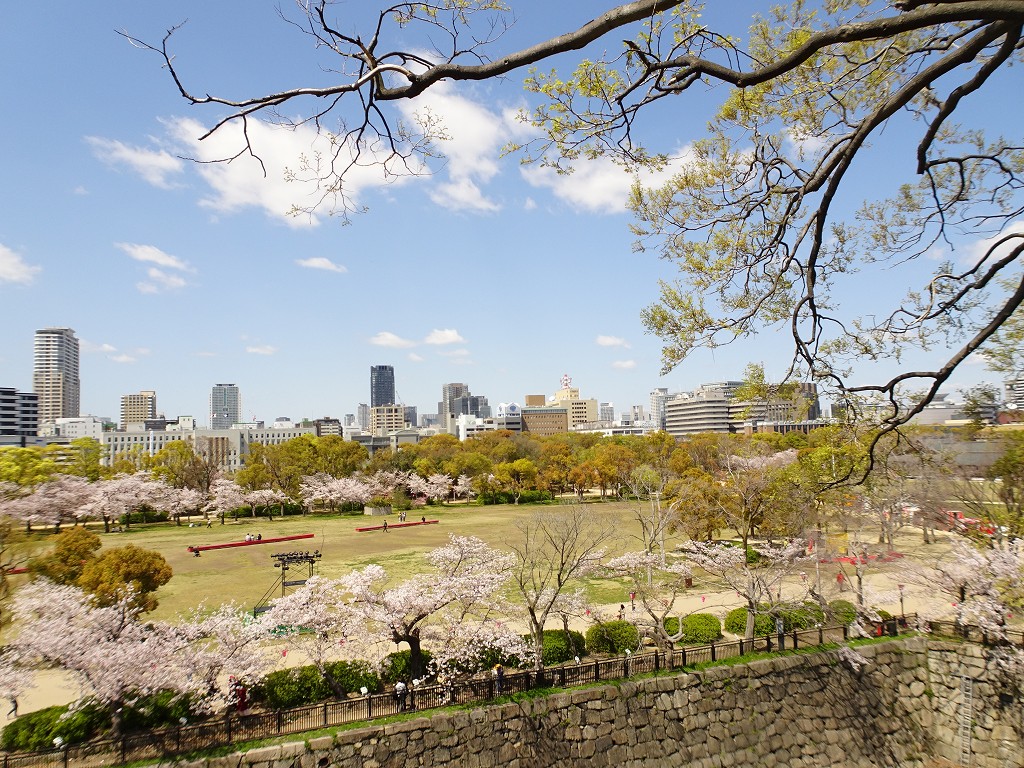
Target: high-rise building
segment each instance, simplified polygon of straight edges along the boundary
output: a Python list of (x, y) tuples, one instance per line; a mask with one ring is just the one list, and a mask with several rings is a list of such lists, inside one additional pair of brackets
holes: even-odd
[(598, 409), (599, 417), (599, 421), (606, 422), (614, 422), (614, 405), (610, 402), (601, 402)]
[(359, 403), (357, 410), (357, 423), (361, 430), (368, 431), (370, 426), (370, 406), (365, 403)]
[(438, 413), (441, 418), (444, 419), (453, 414), (457, 415), (460, 411), (454, 410), (454, 399), (470, 395), (470, 391), (468, 385), (464, 383), (447, 383), (442, 385), (442, 398), (438, 405)]
[(33, 391), (38, 397), (38, 417), (40, 426), (52, 423), (57, 418), (80, 416), (79, 341), (71, 328), (46, 328), (35, 332), (34, 351)]
[(650, 392), (650, 412), (651, 420), (655, 422), (655, 426), (659, 429), (665, 429), (665, 404), (668, 398), (668, 388), (656, 388)]
[(241, 399), (238, 387), (234, 384), (215, 384), (212, 389), (210, 397), (210, 429), (229, 429), (233, 424), (241, 422)]
[(1004, 400), (1008, 409), (1015, 410), (1020, 410), (1024, 409), (1024, 378), (1017, 378), (1008, 380), (1004, 384)]
[(396, 404), (394, 367), (389, 365), (375, 365), (370, 368), (370, 408)]
[(148, 420), (156, 420), (156, 396), (155, 391), (140, 391), (139, 393), (122, 396), (121, 401), (121, 414), (120, 425), (122, 430), (127, 429), (129, 424), (144, 424)]
[(0, 446), (11, 446), (24, 447), (35, 444), (35, 439), (39, 428), (38, 415), (38, 396), (34, 393), (21, 392), (12, 388), (0, 387)]

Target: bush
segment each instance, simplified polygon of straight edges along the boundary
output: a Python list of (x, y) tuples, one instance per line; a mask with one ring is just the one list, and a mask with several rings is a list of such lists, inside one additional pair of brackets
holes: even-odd
[(169, 520), (168, 512), (163, 511), (141, 510), (121, 516), (120, 521), (123, 524), (127, 523), (132, 524), (161, 522), (165, 522)]
[(715, 616), (707, 613), (698, 613), (683, 617), (682, 628), (683, 633), (681, 643), (688, 645), (707, 645), (723, 637), (721, 621)]
[[(410, 650), (402, 650), (388, 655), (383, 662), (380, 677), (385, 683), (394, 683), (400, 680), (408, 681), (413, 677), (411, 669), (410, 656)], [(432, 657), (430, 653), (424, 650), (422, 654), (424, 666), (428, 668)]]
[(846, 600), (838, 599), (829, 603), (829, 609), (832, 619), (836, 622), (842, 624), (847, 625), (855, 621), (857, 617), (857, 610), (853, 603)]
[[(334, 691), (317, 667), (311, 665), (269, 673), (250, 693), (252, 700), (261, 702), (271, 709), (287, 709), (334, 698)], [(326, 670), (345, 694), (358, 692), (363, 686), (374, 693), (382, 689), (381, 678), (363, 661), (339, 661), (326, 664)]]
[[(741, 637), (745, 635), (748, 610), (744, 607), (739, 607), (729, 612), (726, 616), (724, 624), (726, 631)], [(754, 635), (760, 637), (774, 633), (775, 629), (774, 618), (766, 613), (758, 613), (755, 619), (754, 630)], [(762, 609), (767, 610), (768, 606), (764, 605)]]
[(162, 691), (140, 698), (131, 705), (124, 707), (122, 713), (122, 727), (127, 732), (146, 730), (179, 723), (181, 718), (193, 719), (196, 715), (189, 698), (172, 691)]
[(106, 712), (92, 705), (85, 705), (73, 711), (66, 705), (46, 708), (19, 717), (4, 728), (0, 737), (0, 747), (7, 751), (33, 751), (52, 750), (54, 738), (61, 738), (65, 744), (77, 744), (87, 741), (105, 731), (110, 725), (109, 717)]
[[(544, 630), (543, 635), (542, 662), (546, 667), (572, 660), (577, 656), (586, 656), (587, 642), (582, 633), (571, 629), (568, 634), (563, 630)], [(523, 635), (524, 639), (532, 646), (533, 640), (532, 635)]]
[(610, 653), (614, 654), (636, 649), (640, 642), (639, 632), (636, 626), (626, 621), (610, 621), (590, 627), (586, 634), (586, 648), (589, 653)]
[(778, 614), (783, 620), (785, 632), (803, 629), (809, 629), (825, 622), (825, 613), (819, 604), (812, 602), (807, 602), (802, 606), (798, 608), (780, 610)]

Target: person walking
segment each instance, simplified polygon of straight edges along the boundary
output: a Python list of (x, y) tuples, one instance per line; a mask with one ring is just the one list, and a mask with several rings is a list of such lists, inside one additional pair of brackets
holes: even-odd
[(17, 697), (12, 696), (9, 700), (10, 704), (10, 708), (7, 714), (8, 719), (17, 718), (18, 716), (18, 702)]
[(408, 690), (406, 684), (400, 680), (395, 685), (394, 694), (397, 701), (399, 711), (406, 711), (407, 703), (406, 705)]
[(388, 531), (388, 523), (385, 519), (383, 522), (383, 532), (387, 533)]

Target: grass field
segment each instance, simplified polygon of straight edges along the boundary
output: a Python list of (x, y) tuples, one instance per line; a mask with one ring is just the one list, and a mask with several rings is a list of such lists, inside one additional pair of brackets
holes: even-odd
[[(280, 573), (271, 557), (272, 553), (318, 549), (323, 554), (314, 571), (326, 577), (337, 577), (370, 564), (383, 565), (393, 582), (399, 582), (427, 567), (423, 554), (447, 543), (451, 534), (476, 536), (500, 550), (517, 534), (516, 522), (536, 513), (554, 509), (551, 505), (522, 505), (468, 506), (431, 506), (410, 511), (408, 520), (437, 519), (439, 524), (356, 533), (356, 527), (380, 524), (384, 518), (359, 515), (323, 515), (230, 519), (223, 525), (216, 521), (211, 529), (197, 522), (196, 528), (167, 523), (136, 525), (121, 533), (101, 533), (104, 548), (131, 544), (160, 552), (173, 568), (174, 578), (156, 593), (160, 603), (152, 618), (170, 620), (203, 603), (212, 606), (232, 601), (249, 610), (277, 583)], [(634, 502), (593, 502), (584, 506), (596, 516), (610, 516), (617, 534), (607, 547), (611, 555), (639, 548), (639, 527), (633, 516)], [(247, 533), (261, 534), (265, 539), (312, 532), (316, 538), (202, 552), (200, 557), (193, 556), (188, 547), (244, 540)], [(611, 603), (623, 600), (624, 588), (611, 580), (592, 580), (588, 585), (589, 597), (596, 603)], [(302, 578), (306, 572), (304, 565), (289, 572), (289, 579)], [(33, 534), (37, 547), (53, 537)], [(391, 515), (388, 522), (395, 522), (398, 515)], [(279, 586), (271, 596), (281, 594)]]

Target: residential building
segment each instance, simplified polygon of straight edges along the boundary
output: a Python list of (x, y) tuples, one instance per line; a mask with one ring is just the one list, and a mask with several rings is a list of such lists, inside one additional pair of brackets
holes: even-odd
[(39, 398), (36, 393), (20, 392), (13, 388), (0, 387), (0, 447), (8, 446), (23, 447), (40, 444), (36, 437), (39, 431)]
[(40, 428), (58, 418), (77, 417), (80, 413), (79, 341), (71, 328), (46, 328), (35, 331), (34, 346), (33, 391), (38, 397), (38, 416)]
[(370, 408), (370, 433), (375, 436), (383, 436), (397, 430), (401, 430), (406, 427), (404, 406), (391, 404)]
[(370, 367), (370, 408), (397, 404), (396, 403), (394, 366), (386, 365), (376, 365)]
[(156, 404), (156, 392), (151, 390), (145, 390), (135, 394), (124, 395), (121, 399), (120, 424), (121, 429), (125, 430), (131, 425), (144, 425), (147, 420), (157, 419)]
[(226, 429), (241, 421), (242, 406), (239, 388), (234, 384), (217, 384), (212, 387), (210, 398), (210, 429)]
[(606, 422), (610, 423), (614, 421), (614, 405), (610, 402), (601, 402), (598, 408), (599, 418), (598, 420), (602, 422)]
[(352, 427), (357, 424), (355, 415), (350, 413), (344, 415), (343, 422), (343, 426), (348, 427)]
[(369, 430), (370, 422), (370, 406), (365, 403), (359, 403), (357, 410), (357, 417), (356, 421), (360, 429), (365, 431)]
[(313, 427), (317, 436), (322, 437), (328, 435), (334, 435), (341, 436), (343, 432), (342, 422), (338, 419), (329, 417), (313, 420)]
[(650, 419), (657, 425), (658, 429), (665, 429), (665, 404), (668, 398), (668, 388), (656, 388), (650, 392)]
[(1024, 410), (1024, 378), (1017, 378), (1008, 380), (1004, 384), (1004, 401), (1007, 409), (1012, 410)]
[(634, 404), (631, 408), (631, 423), (643, 422), (647, 420), (645, 414), (643, 404)]

